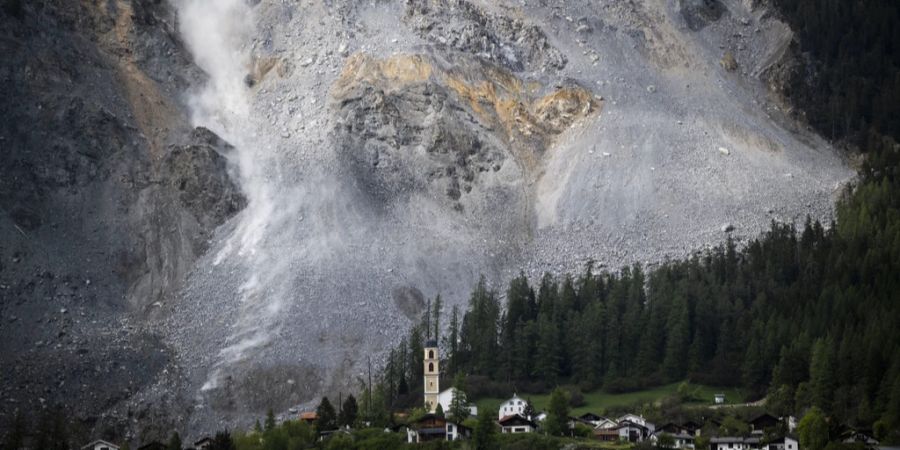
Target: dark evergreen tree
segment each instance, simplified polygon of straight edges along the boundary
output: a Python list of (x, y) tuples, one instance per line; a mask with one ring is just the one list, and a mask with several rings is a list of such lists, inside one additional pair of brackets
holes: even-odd
[(225, 430), (223, 431), (217, 432), (208, 448), (210, 450), (236, 450), (235, 444), (229, 431)]
[(337, 415), (333, 406), (327, 396), (321, 399), (320, 403), (317, 407), (316, 412), (317, 417), (315, 425), (318, 432), (333, 430), (337, 428)]
[(354, 396), (351, 393), (344, 401), (340, 412), (338, 424), (341, 426), (352, 427), (355, 425), (358, 413), (358, 405)]

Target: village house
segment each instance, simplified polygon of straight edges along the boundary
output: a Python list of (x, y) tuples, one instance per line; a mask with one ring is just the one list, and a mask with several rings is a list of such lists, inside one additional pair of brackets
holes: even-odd
[(695, 438), (693, 435), (682, 430), (673, 433), (661, 429), (654, 432), (649, 439), (656, 446), (660, 440), (665, 437), (671, 438), (672, 448), (679, 449), (695, 449)]
[(717, 404), (724, 404), (726, 400), (726, 398), (724, 393), (717, 393), (719, 394), (714, 394), (714, 403)]
[(448, 441), (462, 440), (471, 438), (472, 433), (472, 429), (461, 424), (448, 421), (446, 427), (447, 435), (446, 437)]
[(799, 450), (799, 445), (798, 441), (795, 437), (789, 436), (785, 436), (779, 438), (768, 441), (762, 448), (762, 450)]
[(455, 440), (466, 439), (471, 436), (471, 429), (463, 425), (450, 421), (445, 418), (430, 413), (423, 416), (423, 417), (409, 424), (407, 428), (407, 443), (418, 443), (439, 440)]
[(119, 446), (103, 440), (96, 440), (86, 445), (81, 447), (81, 450), (120, 450)]
[(650, 436), (652, 432), (648, 427), (639, 423), (633, 422), (630, 420), (620, 420), (614, 429), (618, 434), (620, 441), (631, 442), (642, 442)]
[(611, 428), (606, 428), (596, 427), (593, 431), (593, 435), (594, 439), (605, 442), (615, 442), (619, 441), (619, 431), (615, 428), (618, 424), (614, 424)]
[(299, 415), (298, 419), (300, 422), (304, 422), (309, 424), (313, 424), (316, 422), (317, 418), (317, 413), (315, 412), (301, 412)]
[(850, 429), (840, 434), (841, 442), (849, 444), (858, 443), (865, 444), (869, 449), (879, 445), (879, 441), (873, 437), (871, 431), (867, 430), (858, 430)]
[(756, 436), (752, 437), (714, 437), (710, 439), (710, 450), (760, 450), (760, 438)]
[(649, 431), (648, 435), (654, 431), (655, 431), (655, 425), (647, 421), (643, 416), (629, 413), (622, 416), (617, 419), (617, 421), (620, 425), (623, 422), (630, 422), (641, 426), (645, 428)]
[(506, 417), (518, 414), (524, 417), (527, 415), (525, 413), (527, 402), (514, 394), (514, 396), (501, 404), (498, 413), (498, 420), (501, 420)]
[(663, 435), (671, 436), (674, 448), (678, 449), (687, 448), (692, 449), (696, 446), (694, 445), (695, 437), (695, 428), (691, 426), (678, 425), (670, 422), (658, 427), (649, 438), (655, 445)]
[(536, 430), (537, 426), (534, 422), (520, 414), (516, 413), (502, 418), (499, 421), (502, 433), (507, 434), (527, 433), (531, 433)]
[[(453, 387), (452, 387), (443, 391), (438, 394), (438, 402), (445, 413), (450, 412), (450, 406), (452, 402), (454, 395), (457, 390)], [(470, 402), (467, 406), (470, 416), (477, 416), (478, 410), (476, 405)]]
[(690, 434), (692, 434), (695, 436), (700, 436), (703, 425), (699, 423), (689, 420), (689, 421), (682, 423), (681, 427)]
[(781, 423), (780, 419), (767, 413), (763, 413), (749, 421), (751, 431), (757, 434), (761, 434), (766, 430), (778, 427)]

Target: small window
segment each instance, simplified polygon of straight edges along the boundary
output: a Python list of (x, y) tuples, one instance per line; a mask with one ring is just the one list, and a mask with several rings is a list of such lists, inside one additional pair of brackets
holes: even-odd
[(434, 372), (434, 363), (429, 363), (428, 370), (430, 372)]
[(429, 350), (429, 359), (434, 359), (434, 352), (433, 350)]

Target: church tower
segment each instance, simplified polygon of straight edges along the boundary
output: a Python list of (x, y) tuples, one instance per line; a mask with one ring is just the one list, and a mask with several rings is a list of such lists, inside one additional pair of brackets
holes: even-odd
[(434, 413), (438, 404), (439, 384), (439, 352), (436, 340), (430, 340), (426, 342), (424, 350), (424, 407), (429, 413)]

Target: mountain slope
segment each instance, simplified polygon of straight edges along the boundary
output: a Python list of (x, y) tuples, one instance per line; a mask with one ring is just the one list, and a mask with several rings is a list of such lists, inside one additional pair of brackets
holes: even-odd
[[(122, 117), (121, 138), (140, 142), (121, 166), (147, 177), (147, 186), (114, 190), (131, 196), (125, 205), (157, 205), (137, 213), (127, 208), (72, 215), (106, 223), (129, 218), (142, 233), (121, 232), (123, 244), (146, 243), (130, 274), (84, 306), (90, 311), (103, 302), (122, 303), (103, 318), (132, 318), (135, 334), (151, 337), (166, 356), (122, 397), (104, 403), (113, 416), (125, 417), (129, 411), (180, 411), (166, 420), (187, 421), (189, 433), (209, 432), (222, 425), (245, 425), (270, 406), (283, 412), (320, 394), (350, 387), (370, 354), (376, 362), (430, 297), (440, 293), (449, 304), (460, 303), (480, 273), (498, 282), (523, 269), (528, 275), (577, 270), (590, 260), (610, 268), (682, 256), (732, 236), (739, 241), (764, 231), (771, 221), (831, 217), (834, 196), (853, 172), (828, 144), (788, 119), (783, 100), (766, 88), (790, 60), (791, 31), (757, 1), (507, 1), (259, 2), (211, 1), (116, 3), (96, 13), (98, 25), (77, 26), (64, 32), (90, 42), (104, 82), (74, 79), (73, 86), (87, 86), (92, 102), (123, 100), (107, 109)], [(3, 21), (34, 28), (67, 5), (49, 3), (44, 10), (27, 6), (21, 18), (5, 15)], [(5, 225), (12, 243), (47, 242), (52, 253), (77, 254), (51, 240), (67, 235), (57, 230), (35, 241)], [(77, 54), (51, 37), (6, 38), (9, 48), (39, 46)], [(16, 208), (29, 202), (5, 186), (2, 201), (8, 221), (24, 220)], [(4, 110), (19, 126), (31, 120), (21, 102), (4, 98)], [(22, 161), (40, 143), (24, 143), (3, 157)], [(191, 146), (206, 148), (187, 162), (165, 164)], [(30, 59), (23, 49), (17, 59), (4, 59), (7, 74)], [(4, 282), (28, 284), (24, 272), (2, 271)], [(70, 53), (45, 59), (82, 67)], [(230, 163), (243, 195), (236, 194), (227, 176)], [(3, 318), (24, 315), (4, 300)], [(112, 254), (119, 246), (104, 241), (91, 246)], [(166, 424), (146, 420), (145, 436)], [(55, 307), (40, 305), (33, 314), (48, 315)], [(188, 182), (158, 182), (165, 177), (188, 177)], [(120, 149), (121, 143), (103, 141), (102, 149)], [(73, 204), (82, 212), (94, 197)], [(48, 104), (56, 112), (64, 104), (56, 99)], [(72, 142), (90, 142), (91, 137), (73, 136)], [(3, 333), (17, 333), (4, 319)]]

